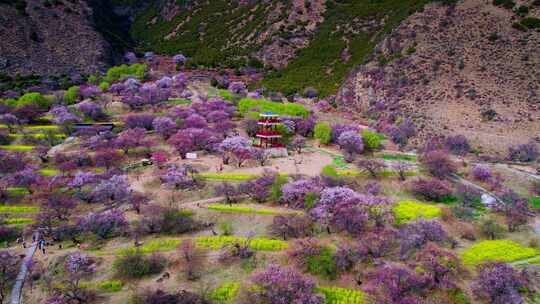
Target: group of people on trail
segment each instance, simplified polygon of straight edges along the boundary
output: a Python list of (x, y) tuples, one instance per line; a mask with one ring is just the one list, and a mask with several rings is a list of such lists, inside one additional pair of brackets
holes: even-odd
[[(37, 241), (38, 250), (39, 250), (44, 254), (46, 254), (46, 246), (48, 246), (49, 245), (47, 241), (42, 237), (36, 237), (35, 233), (32, 237), (32, 243), (34, 243)], [(26, 249), (27, 248), (27, 244), (25, 239), (23, 235), (22, 237), (17, 238), (17, 243), (22, 245), (22, 247)]]

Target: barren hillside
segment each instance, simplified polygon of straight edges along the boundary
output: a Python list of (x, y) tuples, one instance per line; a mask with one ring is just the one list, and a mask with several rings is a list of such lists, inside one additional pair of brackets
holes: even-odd
[[(454, 7), (435, 4), (428, 5), (423, 12), (416, 13), (400, 25), (378, 46), (371, 62), (357, 68), (340, 91), (338, 103), (342, 106), (354, 105), (357, 111), (383, 125), (401, 117), (412, 117), (421, 130), (423, 137), (432, 134), (463, 134), (472, 140), (481, 151), (503, 151), (510, 144), (521, 143), (540, 135), (540, 33), (536, 30), (519, 29), (514, 24), (521, 19), (511, 10), (480, 0), (465, 0)], [(529, 15), (538, 17), (540, 8), (532, 6)]]
[(29, 0), (25, 1), (14, 1), (9, 4), (0, 4), (0, 72), (12, 75), (18, 74), (25, 75), (33, 73), (41, 75), (52, 75), (76, 73), (92, 73), (102, 70), (112, 62), (112, 53), (110, 45), (96, 29), (93, 20), (93, 11), (86, 1), (50, 1)]

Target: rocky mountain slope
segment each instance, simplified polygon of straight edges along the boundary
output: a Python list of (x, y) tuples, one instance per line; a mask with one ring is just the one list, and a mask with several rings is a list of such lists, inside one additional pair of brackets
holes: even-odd
[[(428, 5), (423, 12), (416, 13), (405, 21), (379, 44), (372, 61), (357, 68), (340, 91), (338, 103), (348, 109), (352, 107), (365, 116), (384, 124), (403, 117), (412, 117), (419, 127), (420, 133), (424, 138), (432, 134), (463, 134), (473, 141), (476, 147), (486, 151), (492, 150), (503, 151), (510, 144), (522, 143), (540, 135), (540, 33), (536, 30), (527, 30), (516, 25), (522, 18), (511, 10), (480, 0), (464, 0), (454, 7), (443, 6), (436, 4)], [(528, 16), (540, 16), (540, 8), (528, 0), (530, 9)]]
[(18, 0), (0, 2), (0, 72), (12, 75), (18, 74), (25, 75), (31, 74), (48, 75), (79, 73), (90, 74), (104, 69), (112, 63), (114, 55), (110, 41), (100, 30), (101, 23), (109, 20), (102, 15), (97, 16), (93, 6), (106, 10), (106, 1), (48, 0)]
[(155, 50), (162, 53), (174, 54), (180, 52), (191, 58), (193, 65), (216, 66), (237, 66), (249, 63), (256, 66), (264, 65), (275, 70), (266, 77), (262, 84), (272, 90), (278, 90), (288, 94), (302, 91), (307, 87), (314, 87), (324, 96), (335, 93), (352, 67), (363, 62), (366, 56), (371, 53), (377, 41), (404, 19), (430, 1), (426, 0), (382, 0), (378, 1), (336, 0), (276, 0), (230, 1), (221, 0), (205, 1), (185, 1), (166, 0), (155, 2), (137, 15), (131, 32), (145, 50)]

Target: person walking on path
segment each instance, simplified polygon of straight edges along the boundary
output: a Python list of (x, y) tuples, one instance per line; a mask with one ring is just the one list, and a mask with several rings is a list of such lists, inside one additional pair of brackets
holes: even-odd
[(40, 239), (38, 242), (38, 249), (40, 249), (44, 255), (46, 254), (45, 247), (46, 243), (44, 239)]

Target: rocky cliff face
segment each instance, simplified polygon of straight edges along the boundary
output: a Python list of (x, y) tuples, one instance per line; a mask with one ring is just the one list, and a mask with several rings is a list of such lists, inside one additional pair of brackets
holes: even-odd
[[(480, 0), (464, 0), (456, 6), (428, 5), (423, 12), (417, 13), (406, 20), (379, 44), (371, 62), (358, 67), (341, 89), (338, 102), (343, 107), (355, 107), (357, 111), (383, 125), (401, 117), (412, 117), (419, 127), (421, 136), (425, 138), (432, 134), (463, 134), (473, 141), (477, 147), (485, 151), (504, 151), (509, 144), (522, 143), (540, 134), (540, 33), (536, 30), (517, 29), (512, 25), (522, 19), (512, 11)], [(529, 15), (538, 17), (540, 9), (530, 1), (521, 4), (528, 4), (531, 9)]]
[(62, 0), (53, 1), (25, 0), (26, 7), (7, 4), (0, 4), (0, 72), (12, 75), (20, 74), (25, 75), (29, 74), (52, 75), (78, 73), (90, 74), (106, 68), (113, 60), (113, 52), (110, 44), (96, 28), (94, 21), (94, 11), (87, 2)]

